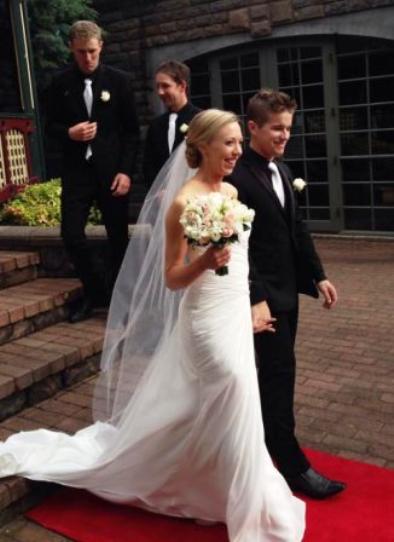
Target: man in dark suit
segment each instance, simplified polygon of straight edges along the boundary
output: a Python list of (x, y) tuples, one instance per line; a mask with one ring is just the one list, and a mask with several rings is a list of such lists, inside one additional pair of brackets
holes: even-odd
[(314, 498), (324, 498), (339, 492), (346, 486), (342, 483), (330, 480), (315, 471), (299, 446), (295, 434), (295, 423), (293, 407), (296, 363), (294, 350), (298, 315), (298, 292), (317, 297), (319, 291), (323, 295), (325, 308), (332, 308), (337, 300), (337, 294), (334, 286), (327, 278), (309, 233), (298, 209), (294, 191), (292, 174), (283, 162), (277, 161), (283, 154), (289, 139), (296, 103), (284, 93), (262, 89), (248, 103), (248, 128), (251, 136), (250, 145), (239, 161), (230, 179), (238, 190), (240, 200), (256, 212), (250, 240), (250, 270), (252, 313), (259, 374), (259, 383), (267, 447), (273, 459), (293, 490), (302, 492)]
[(158, 173), (172, 152), (183, 140), (186, 134), (188, 125), (192, 119), (200, 110), (188, 101), (188, 92), (190, 77), (190, 69), (183, 63), (171, 60), (161, 63), (155, 73), (155, 85), (157, 94), (167, 109), (166, 113), (154, 118), (148, 128), (145, 145), (144, 160), (144, 174), (145, 184), (150, 188)]
[(62, 219), (61, 230), (64, 243), (84, 288), (84, 300), (70, 313), (70, 322), (77, 322), (89, 316), (95, 304), (99, 304), (104, 294), (102, 282), (94, 272), (85, 232), (88, 215), (92, 205), (95, 200), (101, 212), (108, 237), (111, 257), (110, 286), (112, 286), (122, 261), (128, 242), (128, 196), (139, 135), (139, 127), (134, 102), (130, 77), (127, 73), (99, 63), (103, 44), (101, 29), (92, 21), (78, 21), (72, 25), (70, 32), (70, 47), (75, 62), (52, 80), (48, 96), (48, 133), (61, 144), (63, 156), (62, 191)]

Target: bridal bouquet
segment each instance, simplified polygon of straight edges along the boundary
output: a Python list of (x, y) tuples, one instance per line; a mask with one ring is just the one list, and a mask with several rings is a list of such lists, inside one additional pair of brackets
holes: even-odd
[[(219, 248), (231, 243), (238, 241), (241, 232), (250, 229), (254, 216), (254, 210), (248, 208), (238, 200), (217, 192), (213, 192), (208, 194), (198, 195), (189, 200), (184, 209), (180, 218), (180, 222), (183, 227), (185, 236), (188, 243), (194, 246), (202, 246), (213, 245)], [(228, 267), (224, 266), (216, 270), (216, 274), (224, 276), (228, 273)]]

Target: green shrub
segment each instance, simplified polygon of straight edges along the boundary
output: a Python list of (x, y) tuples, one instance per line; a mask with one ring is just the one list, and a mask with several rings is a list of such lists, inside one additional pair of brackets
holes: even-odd
[[(61, 184), (59, 178), (50, 181), (31, 185), (4, 204), (0, 210), (0, 223), (10, 225), (41, 226), (47, 227), (59, 225), (61, 216), (60, 207)], [(97, 208), (92, 208), (89, 217), (88, 224), (97, 224), (101, 223), (101, 214)]]

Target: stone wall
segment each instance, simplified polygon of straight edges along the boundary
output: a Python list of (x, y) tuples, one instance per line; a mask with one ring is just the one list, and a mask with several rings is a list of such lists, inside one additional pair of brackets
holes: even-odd
[[(207, 41), (215, 41), (211, 47), (215, 50), (241, 41), (250, 41), (283, 35), (287, 29), (298, 26), (300, 35), (310, 27), (320, 27), (319, 23), (332, 21), (332, 27), (325, 32), (337, 32), (337, 24), (344, 19), (348, 21), (361, 17), (365, 24), (360, 26), (362, 33), (371, 12), (375, 14), (382, 8), (389, 9), (393, 18), (390, 6), (394, 6), (394, 0), (208, 0), (94, 0), (94, 6), (100, 14), (100, 23), (108, 32), (104, 54), (104, 58), (107, 63), (121, 67), (134, 73), (137, 105), (143, 128), (154, 113), (154, 106), (159, 103), (152, 100), (151, 74), (161, 58), (178, 58), (182, 60), (201, 54)], [(375, 17), (375, 26), (380, 29), (381, 21), (387, 20), (387, 15), (382, 15), (381, 19)], [(392, 36), (390, 27), (386, 33)]]

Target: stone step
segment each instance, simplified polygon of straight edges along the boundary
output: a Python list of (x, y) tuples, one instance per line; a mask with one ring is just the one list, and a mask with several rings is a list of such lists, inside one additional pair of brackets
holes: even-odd
[(12, 286), (37, 278), (37, 268), (40, 262), (40, 258), (38, 252), (26, 252), (16, 251), (0, 250), (0, 289), (6, 288)]
[(25, 283), (0, 290), (0, 345), (34, 332), (47, 326), (65, 319), (68, 314), (68, 303), (80, 297), (82, 290), (80, 280), (72, 278), (40, 278)]
[(76, 324), (65, 322), (58, 323), (29, 335), (0, 346), (0, 419), (4, 420), (25, 408), (53, 395), (74, 382), (96, 372), (103, 341), (106, 316), (105, 311), (97, 311), (94, 317)]
[[(0, 423), (0, 440), (5, 440), (9, 436), (22, 430), (31, 430), (43, 428), (62, 431), (71, 434), (91, 423), (92, 419), (91, 411), (92, 397), (95, 377), (90, 376), (67, 389), (57, 392), (54, 396), (23, 410), (17, 414)], [(12, 476), (0, 480), (0, 525), (4, 525), (16, 516), (41, 500), (43, 496), (57, 489), (57, 485), (34, 482), (18, 477)], [(89, 323), (95, 320), (86, 321), (81, 328), (89, 328)]]

